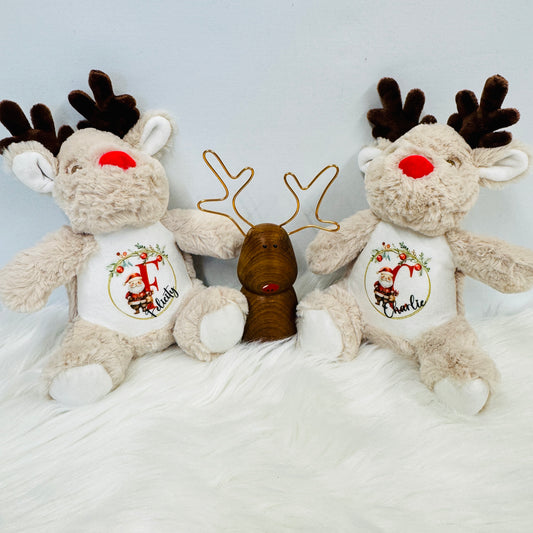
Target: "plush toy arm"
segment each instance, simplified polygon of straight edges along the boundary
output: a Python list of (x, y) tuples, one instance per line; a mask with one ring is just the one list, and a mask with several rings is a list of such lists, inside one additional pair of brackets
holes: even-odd
[(525, 292), (533, 286), (533, 251), (526, 248), (510, 244), (499, 239), (475, 235), (463, 230), (454, 230), (446, 235), (457, 266), (461, 271), (503, 293)]
[(243, 235), (231, 221), (222, 216), (191, 209), (175, 209), (167, 212), (161, 222), (173, 233), (179, 248), (185, 252), (197, 255), (206, 255), (224, 259), (234, 258), (238, 255), (244, 239)]
[(54, 289), (68, 282), (74, 278), (88, 257), (97, 247), (96, 241), (92, 235), (76, 234), (68, 226), (47, 236), (34, 247), (18, 253), (10, 263), (0, 270), (0, 276), (2, 280), (0, 287), (0, 300), (9, 308), (16, 311), (25, 312), (35, 311), (43, 307)]
[(369, 209), (358, 213), (340, 222), (340, 229), (336, 232), (320, 232), (310, 244), (307, 249), (306, 256), (310, 270), (318, 274), (325, 274), (332, 273), (356, 258), (366, 245), (371, 234), (380, 221)]

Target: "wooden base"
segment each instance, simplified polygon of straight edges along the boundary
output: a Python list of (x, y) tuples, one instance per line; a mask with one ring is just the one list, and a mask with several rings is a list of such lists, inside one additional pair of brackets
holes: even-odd
[(243, 336), (243, 340), (247, 342), (262, 341), (270, 341), (279, 340), (290, 337), (296, 334), (296, 324), (295, 326), (297, 300), (296, 293), (292, 287), (287, 290), (277, 294), (260, 295), (250, 292), (243, 287), (241, 291), (247, 298), (249, 306), (249, 312)]

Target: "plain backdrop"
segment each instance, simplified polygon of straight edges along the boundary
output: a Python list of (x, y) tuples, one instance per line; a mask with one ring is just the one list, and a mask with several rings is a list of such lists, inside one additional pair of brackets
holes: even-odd
[[(457, 91), (468, 87), (479, 94), (488, 75), (503, 74), (511, 85), (505, 105), (518, 108), (523, 118), (512, 129), (514, 137), (533, 147), (532, 61), (529, 55), (533, 6), (529, 1), (430, 1), (268, 0), (121, 1), (53, 2), (3, 0), (0, 21), (0, 98), (15, 100), (26, 110), (39, 101), (51, 107), (57, 124), (75, 124), (81, 117), (68, 105), (67, 96), (72, 89), (88, 90), (87, 73), (94, 67), (111, 75), (116, 93), (134, 94), (141, 110), (166, 109), (175, 119), (177, 128), (172, 147), (163, 158), (171, 186), (171, 207), (193, 208), (198, 200), (220, 196), (221, 189), (201, 158), (206, 147), (218, 151), (232, 172), (249, 165), (255, 168), (255, 180), (241, 196), (242, 210), (253, 223), (282, 221), (289, 217), (295, 205), (281, 178), (290, 170), (306, 183), (324, 166), (335, 162), (340, 168), (339, 177), (324, 200), (321, 216), (340, 220), (366, 206), (362, 176), (356, 165), (358, 149), (372, 141), (365, 112), (379, 103), (375, 87), (381, 76), (395, 77), (405, 93), (416, 86), (426, 91), (426, 111), (444, 122), (455, 109), (454, 98)], [(50, 196), (40, 196), (21, 185), (5, 168), (0, 171), (1, 267), (18, 251), (33, 245), (46, 234), (68, 222)], [(484, 191), (463, 225), (467, 229), (533, 248), (532, 175), (500, 191)], [(471, 279), (466, 287), (468, 314), (477, 315), (515, 312), (533, 304), (533, 292), (505, 296)], [(238, 286), (234, 261), (207, 260), (198, 265), (207, 282)], [(302, 275), (306, 270), (303, 251), (317, 230), (305, 230), (295, 235), (294, 243)], [(302, 221), (312, 220), (316, 198), (305, 198)], [(8, 132), (0, 125), (1, 138)], [(64, 298), (59, 291), (53, 298)]]

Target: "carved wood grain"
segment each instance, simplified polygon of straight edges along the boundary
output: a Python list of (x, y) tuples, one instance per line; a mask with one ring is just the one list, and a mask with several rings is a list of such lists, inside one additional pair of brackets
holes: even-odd
[(249, 306), (249, 312), (243, 335), (243, 341), (247, 342), (262, 341), (271, 341), (278, 340), (290, 337), (296, 334), (296, 324), (295, 326), (296, 314), (297, 298), (293, 287), (278, 294), (260, 295), (247, 291), (244, 287), (240, 290), (247, 298)]
[(249, 312), (243, 338), (246, 342), (278, 340), (289, 337), (296, 333), (295, 323), (297, 299), (292, 286), (296, 279), (298, 269), (293, 248), (287, 232), (281, 226), (266, 223), (257, 225), (250, 229), (244, 241), (237, 269), (238, 276), (243, 286), (241, 290), (248, 300)]

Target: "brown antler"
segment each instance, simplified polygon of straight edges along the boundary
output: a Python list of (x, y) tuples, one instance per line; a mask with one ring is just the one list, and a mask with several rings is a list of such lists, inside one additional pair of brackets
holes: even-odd
[(320, 171), (306, 187), (303, 187), (295, 174), (289, 172), (284, 175), (284, 182), (296, 199), (297, 205), (295, 212), (291, 217), (279, 226), (283, 226), (292, 221), (298, 214), (300, 207), (300, 201), (297, 194), (288, 182), (288, 176), (291, 176), (295, 181), (300, 191), (308, 191), (319, 179), (327, 170), (331, 168), (335, 169), (334, 175), (332, 177), (327, 183), (317, 203), (315, 210), (315, 217), (317, 221), (323, 224), (334, 224), (333, 228), (324, 227), (316, 224), (311, 224), (303, 226), (290, 232), (289, 235), (293, 234), (306, 228), (315, 228), (331, 232), (337, 231), (340, 227), (338, 223), (334, 221), (324, 220), (320, 218), (318, 212), (323, 199), (329, 188), (338, 176), (339, 168), (335, 165), (329, 165)]
[(8, 130), (13, 136), (0, 140), (0, 152), (6, 149), (9, 144), (26, 141), (36, 141), (40, 143), (51, 152), (54, 156), (58, 153), (62, 143), (73, 133), (73, 129), (69, 126), (63, 125), (56, 134), (54, 122), (49, 108), (42, 104), (37, 104), (32, 107), (30, 111), (30, 115), (33, 127), (18, 104), (12, 101), (5, 100), (0, 103), (0, 121)]
[(135, 99), (127, 94), (115, 96), (113, 90), (111, 80), (105, 73), (97, 70), (91, 70), (89, 77), (89, 84), (94, 96), (94, 100), (86, 93), (80, 90), (71, 91), (68, 97), (71, 105), (87, 119), (77, 123), (80, 129), (91, 127), (99, 130), (111, 132), (123, 138), (131, 128), (138, 121), (140, 114), (137, 108)]
[(250, 172), (250, 176), (245, 180), (243, 184), (233, 195), (231, 199), (231, 208), (236, 215), (243, 221), (251, 227), (255, 226), (247, 220), (241, 215), (236, 206), (236, 198), (250, 182), (254, 175), (254, 169), (250, 167), (243, 168), (238, 174), (234, 176), (230, 173), (218, 154), (211, 150), (205, 150), (203, 153), (203, 158), (206, 164), (218, 179), (224, 188), (225, 194), (222, 198), (201, 200), (197, 204), (198, 209), (206, 212), (220, 215), (230, 219), (237, 227), (243, 235), (247, 235), (232, 216), (220, 211), (209, 210), (202, 207), (202, 204), (213, 202), (217, 202), (221, 206), (225, 200), (229, 200), (230, 193), (225, 180), (209, 161), (207, 155), (211, 154), (216, 160), (226, 176), (232, 180), (238, 181), (245, 172)]
[(512, 141), (511, 133), (504, 131), (499, 132), (495, 130), (513, 125), (520, 119), (519, 111), (511, 108), (501, 109), (502, 104), (508, 91), (508, 81), (500, 75), (495, 75), (487, 79), (479, 103), (474, 93), (468, 90), (459, 91), (456, 96), (456, 101), (458, 112), (451, 115), (448, 120), (448, 124), (452, 127), (464, 138), (471, 148), (482, 147), (489, 148), (506, 145)]
[[(372, 130), (372, 134), (374, 138), (385, 138), (393, 142), (415, 126), (419, 124), (419, 117), (422, 111), (425, 101), (424, 93), (419, 89), (413, 89), (407, 94), (403, 108), (400, 89), (396, 81), (391, 78), (382, 78), (378, 84), (377, 88), (383, 108), (371, 109), (367, 114), (367, 118), (374, 126)], [(436, 119), (431, 115), (426, 115), (420, 122), (421, 123), (435, 123)]]

